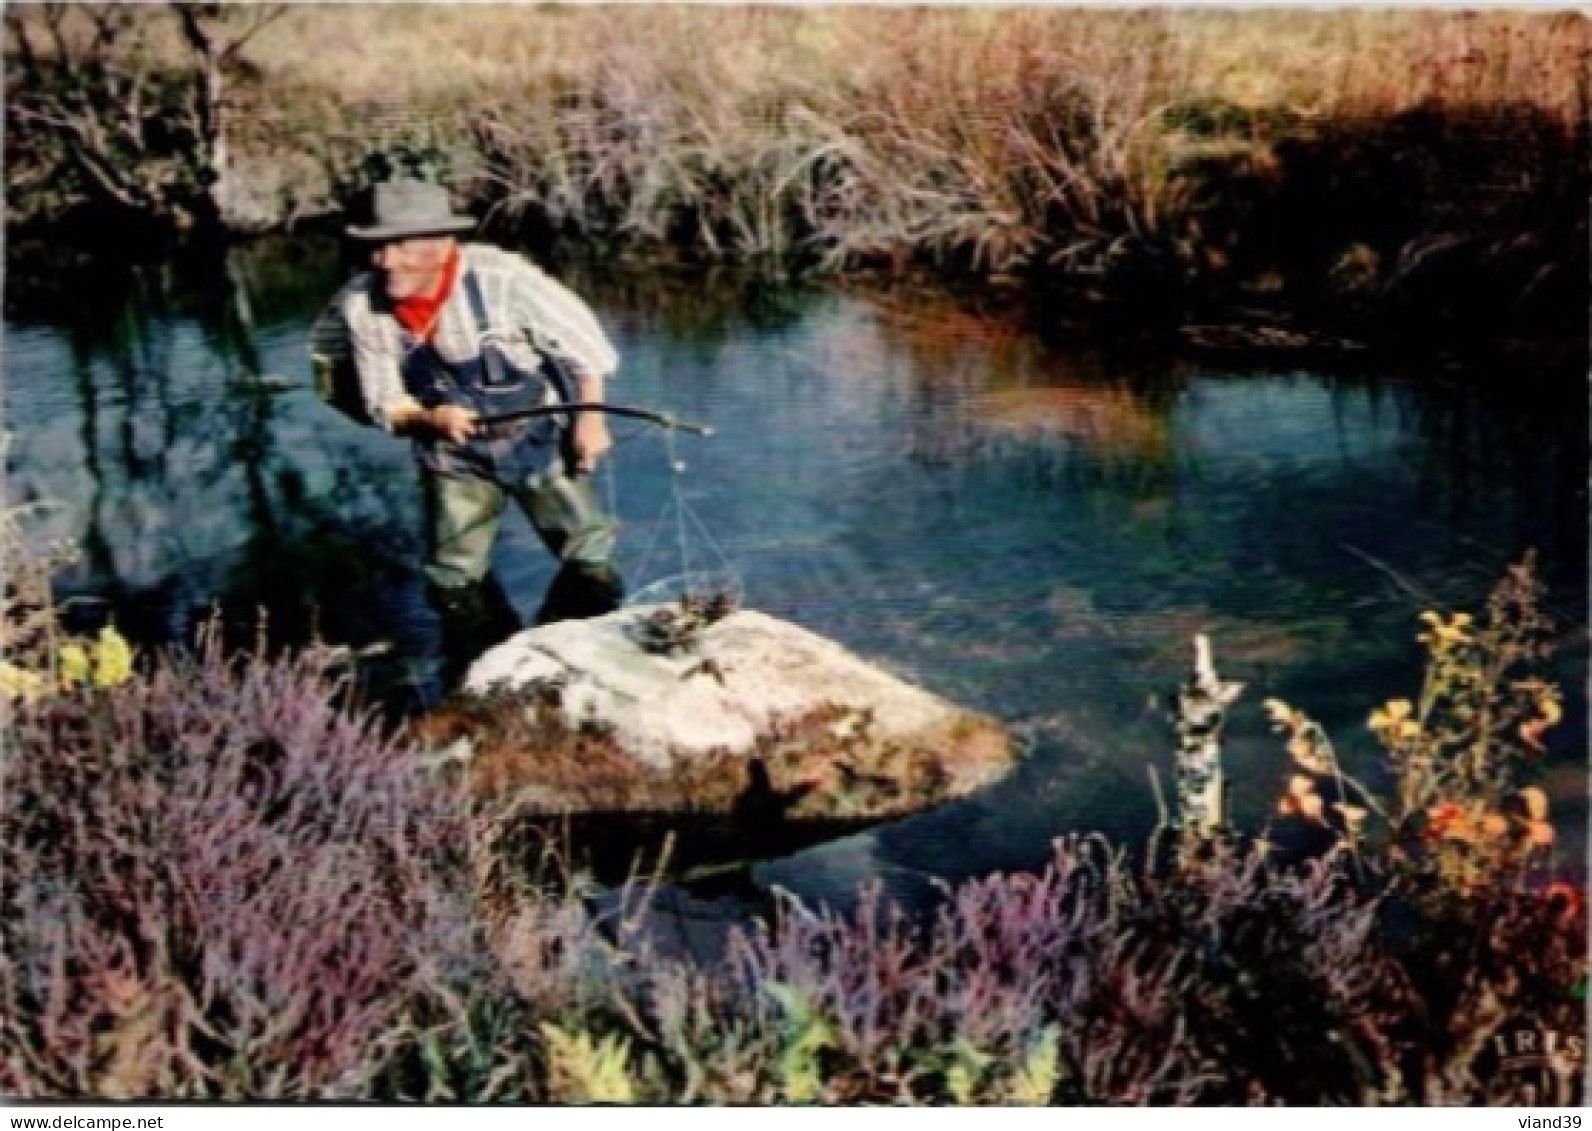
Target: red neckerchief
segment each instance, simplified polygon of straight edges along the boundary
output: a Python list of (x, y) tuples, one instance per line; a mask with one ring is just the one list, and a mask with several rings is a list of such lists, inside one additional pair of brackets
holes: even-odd
[(393, 314), (403, 326), (422, 340), (428, 340), (432, 337), (441, 310), (452, 293), (460, 271), (461, 259), (460, 251), (455, 245), (443, 266), (442, 277), (436, 290), (428, 295), (419, 295), (397, 301), (393, 305)]

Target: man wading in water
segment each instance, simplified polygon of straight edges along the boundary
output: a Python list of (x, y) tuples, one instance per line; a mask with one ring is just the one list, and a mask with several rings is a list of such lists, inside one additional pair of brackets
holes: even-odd
[(524, 259), (488, 245), (461, 245), (455, 236), (475, 228), (473, 219), (453, 214), (443, 186), (415, 179), (394, 179), (373, 186), (367, 222), (348, 226), (347, 235), (369, 247), (372, 270), (356, 277), (338, 293), (312, 332), (310, 352), (323, 377), (340, 362), (359, 415), (375, 426), (412, 437), (426, 500), (428, 595), (442, 618), (446, 680), (452, 682), (476, 654), (518, 628), (509, 604), (487, 572), (505, 496), (517, 502), (561, 566), (536, 617), (538, 623), (600, 615), (619, 607), (624, 585), (611, 562), (617, 528), (598, 503), (589, 475), (613, 445), (602, 412), (545, 415), (494, 424), (489, 419), (560, 401), (600, 403), (618, 358), (585, 302)]

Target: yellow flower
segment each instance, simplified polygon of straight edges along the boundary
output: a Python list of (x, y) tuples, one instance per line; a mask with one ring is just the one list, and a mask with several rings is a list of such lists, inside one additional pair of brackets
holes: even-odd
[(77, 643), (67, 643), (60, 648), (59, 655), (60, 680), (63, 686), (85, 683), (89, 680), (91, 666), (88, 656), (83, 646)]
[(1473, 618), (1470, 614), (1462, 612), (1455, 614), (1445, 622), (1441, 614), (1429, 610), (1420, 614), (1420, 619), (1430, 626), (1430, 631), (1421, 634), (1416, 638), (1421, 642), (1426, 644), (1435, 652), (1444, 651), (1456, 645), (1472, 642), (1472, 638), (1466, 631), (1473, 622)]
[(1393, 699), (1384, 706), (1376, 709), (1371, 714), (1368, 726), (1374, 731), (1391, 729), (1411, 717), (1413, 705), (1406, 699)]
[(1412, 717), (1413, 705), (1406, 699), (1390, 700), (1384, 707), (1373, 710), (1368, 723), (1369, 728), (1385, 741), (1404, 741), (1420, 737), (1422, 730), (1420, 723)]
[(129, 643), (111, 626), (107, 625), (100, 630), (95, 656), (93, 679), (96, 686), (104, 688), (118, 685), (127, 681), (132, 676), (133, 653)]
[(44, 678), (39, 674), (6, 662), (0, 662), (0, 696), (10, 699), (19, 699), (30, 702), (42, 695), (46, 686)]

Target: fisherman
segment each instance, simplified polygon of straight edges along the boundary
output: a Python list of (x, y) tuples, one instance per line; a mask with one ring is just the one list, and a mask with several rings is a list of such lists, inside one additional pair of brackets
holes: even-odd
[(619, 359), (590, 310), (580, 298), (523, 258), (488, 245), (458, 241), (476, 223), (452, 210), (445, 187), (428, 181), (402, 177), (376, 183), (369, 192), (367, 215), (345, 229), (350, 238), (368, 249), (371, 270), (355, 277), (337, 294), (311, 334), (311, 355), (323, 381), (340, 363), (359, 416), (376, 427), (412, 437), (425, 497), (428, 597), (440, 615), (450, 680), (476, 654), (520, 627), (488, 568), (505, 496), (514, 500), (561, 564), (536, 617), (537, 623), (596, 616), (619, 607), (623, 583), (612, 562), (617, 526), (599, 505), (590, 477), (612, 445), (605, 417), (598, 410), (540, 415), (494, 423), (493, 419), (560, 402), (600, 403)]

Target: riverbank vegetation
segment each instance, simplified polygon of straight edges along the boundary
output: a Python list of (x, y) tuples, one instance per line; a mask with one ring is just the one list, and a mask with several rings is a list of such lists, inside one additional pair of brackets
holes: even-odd
[(782, 898), (766, 920), (746, 923), (714, 959), (662, 955), (647, 928), (651, 887), (636, 883), (598, 913), (552, 843), (532, 834), (506, 799), (486, 800), (353, 700), (346, 653), (327, 647), (228, 654), (212, 631), (188, 654), (147, 655), (96, 678), (60, 679), (72, 641), (42, 625), (51, 557), (12, 542), (5, 551), (30, 584), (6, 592), (4, 659), (40, 678), (8, 689), (0, 864), (0, 1093), (19, 1098), (309, 1099), (719, 1103), (1578, 1103), (1584, 1066), (1587, 926), (1583, 894), (1543, 872), (1552, 820), (1530, 776), (1543, 731), (1557, 720), (1557, 692), (1534, 674), (1547, 631), (1529, 563), (1513, 569), (1478, 615), (1433, 610), (1424, 620), (1429, 670), (1415, 695), (1377, 707), (1369, 719), (1389, 758), (1379, 782), (1349, 782), (1321, 729), (1289, 705), (1267, 705), (1288, 746), (1278, 765), (1282, 822), (1305, 822), (1324, 838), (1315, 850), (1285, 858), (1262, 837), (1232, 835), (1174, 854), (1070, 834), (1030, 871), (988, 876), (947, 890), (937, 907), (909, 914), (872, 889), (845, 915)]
[[(8, 224), (47, 224), (67, 214), (205, 218), (246, 230), (304, 223), (339, 206), (373, 148), (406, 148), (431, 170), (445, 171), (498, 237), (530, 244), (814, 272), (918, 266), (956, 275), (1024, 281), (1059, 320), (1102, 306), (1126, 306), (1136, 329), (1164, 330), (1258, 306), (1342, 334), (1541, 334), (1586, 339), (1589, 21), (1573, 12), (1064, 11), (1027, 8), (905, 10), (350, 6), (137, 11), (70, 4), (8, 11)], [(99, 223), (94, 230), (112, 241), (130, 227)]]

